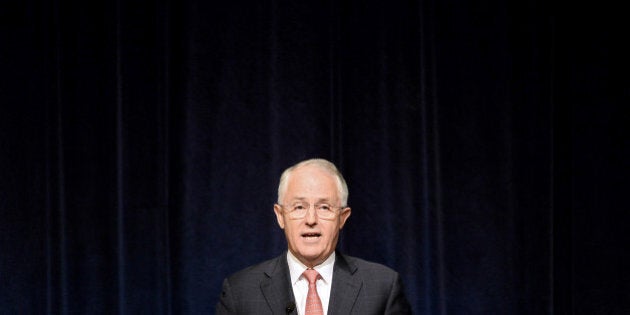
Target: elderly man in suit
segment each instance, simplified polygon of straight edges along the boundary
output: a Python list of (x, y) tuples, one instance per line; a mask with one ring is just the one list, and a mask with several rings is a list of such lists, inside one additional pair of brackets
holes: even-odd
[(289, 250), (278, 257), (240, 271), (224, 280), (220, 300), (216, 307), (216, 314), (362, 314), (411, 314), (410, 307), (405, 298), (399, 274), (385, 266), (341, 254), (336, 250), (339, 234), (352, 212), (347, 205), (348, 191), (345, 180), (333, 163), (322, 159), (311, 159), (299, 163), (285, 170), (281, 177), (278, 189), (278, 203), (273, 206), (278, 225), (284, 230)]

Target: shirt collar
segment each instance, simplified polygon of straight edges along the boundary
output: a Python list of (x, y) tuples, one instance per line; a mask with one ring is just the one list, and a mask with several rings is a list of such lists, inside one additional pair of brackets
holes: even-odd
[[(303, 264), (289, 251), (287, 251), (287, 260), (289, 268), (291, 280), (291, 283), (294, 284), (301, 279), (302, 273), (308, 268)], [(323, 263), (318, 265), (313, 268), (318, 271), (325, 283), (329, 284), (332, 283), (333, 269), (336, 256), (334, 251)]]

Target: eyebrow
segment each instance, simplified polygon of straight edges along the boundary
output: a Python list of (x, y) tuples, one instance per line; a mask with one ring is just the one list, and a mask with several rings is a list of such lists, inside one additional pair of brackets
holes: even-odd
[[(314, 203), (331, 203), (331, 200), (327, 198), (320, 198)], [(296, 197), (292, 199), (291, 202), (300, 201), (306, 201), (307, 198), (305, 197)]]

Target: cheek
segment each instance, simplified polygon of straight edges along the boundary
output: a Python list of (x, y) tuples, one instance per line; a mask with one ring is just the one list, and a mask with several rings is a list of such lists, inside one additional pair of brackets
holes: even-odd
[(338, 228), (337, 230), (336, 226), (327, 226), (324, 230), (323, 228), (323, 233), (325, 238), (328, 242), (332, 242), (335, 238), (338, 233)]
[(298, 237), (299, 235), (299, 229), (293, 224), (290, 223), (285, 225), (285, 231), (288, 237), (289, 236)]

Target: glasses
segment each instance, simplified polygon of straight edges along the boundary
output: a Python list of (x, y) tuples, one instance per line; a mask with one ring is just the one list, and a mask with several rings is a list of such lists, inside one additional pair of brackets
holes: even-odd
[[(284, 208), (288, 208), (287, 212), (290, 219), (301, 219), (306, 216), (311, 205), (306, 202), (296, 202), (290, 205), (277, 204)], [(344, 207), (334, 207), (328, 204), (324, 203), (319, 203), (314, 205), (315, 211), (319, 219), (330, 220), (335, 218), (339, 212), (334, 210), (346, 208)]]

